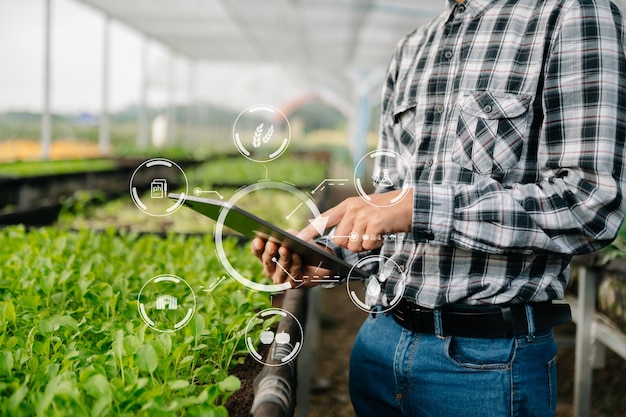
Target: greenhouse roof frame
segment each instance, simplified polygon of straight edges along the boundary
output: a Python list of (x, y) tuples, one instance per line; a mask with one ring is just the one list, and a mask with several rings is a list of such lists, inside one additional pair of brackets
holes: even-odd
[(397, 42), (406, 34), (438, 14), (443, 7), (443, 0), (271, 0), (267, 1), (241, 0), (79, 0), (94, 7), (193, 60), (250, 63), (275, 62), (307, 69), (322, 69), (338, 72), (348, 69), (362, 71), (386, 66)]
[[(378, 103), (385, 70), (398, 42), (407, 34), (439, 14), (446, 0), (269, 0), (265, 1), (245, 0), (75, 0), (102, 12), (106, 21), (117, 20), (140, 32), (147, 40), (159, 42), (170, 50), (171, 55), (189, 60), (196, 69), (200, 67), (203, 75), (213, 75), (211, 86), (195, 87), (193, 95), (203, 91), (211, 91), (211, 100), (241, 99), (242, 90), (251, 102), (259, 97), (274, 97), (279, 106), (292, 106), (310, 98), (322, 100), (336, 108), (349, 119), (352, 128), (352, 150), (355, 155), (362, 153), (369, 122), (369, 110)], [(102, 120), (107, 121), (108, 57), (108, 31), (103, 49), (103, 91)], [(108, 125), (101, 123), (101, 147), (106, 154), (108, 148)], [(231, 80), (221, 79), (212, 74), (222, 73), (227, 68)], [(44, 129), (42, 143), (50, 143), (49, 132)], [(138, 138), (138, 143), (145, 143), (145, 139)], [(252, 92), (260, 92), (256, 98)]]

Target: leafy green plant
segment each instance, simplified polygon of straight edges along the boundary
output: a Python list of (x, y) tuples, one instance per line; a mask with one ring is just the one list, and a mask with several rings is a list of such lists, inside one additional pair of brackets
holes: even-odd
[(80, 193), (65, 203), (58, 218), (57, 226), (66, 229), (81, 229), (85, 228), (102, 230), (111, 227), (121, 230), (138, 232), (165, 233), (174, 231), (178, 233), (211, 233), (213, 226), (212, 222), (204, 216), (190, 209), (183, 207), (170, 216), (158, 217), (146, 215), (135, 206), (129, 196), (123, 197), (109, 201), (103, 204), (97, 195), (91, 195)]
[[(187, 207), (182, 207), (171, 215), (162, 217), (148, 216), (137, 208), (129, 197), (123, 197), (98, 205), (103, 199), (97, 194), (81, 192), (66, 201), (58, 219), (57, 226), (67, 229), (78, 229), (87, 228), (99, 230), (114, 227), (120, 230), (128, 230), (138, 232), (165, 233), (172, 231), (189, 234), (213, 233), (215, 222)], [(298, 230), (306, 225), (307, 219), (314, 218), (313, 214), (304, 209), (300, 210), (289, 216), (290, 212), (300, 204), (300, 200), (287, 192), (271, 190), (254, 191), (238, 201), (237, 205), (265, 219), (286, 229), (294, 229)], [(232, 188), (221, 188), (220, 192), (226, 202), (237, 191)], [(168, 201), (164, 201), (164, 207), (167, 208)]]
[(188, 171), (188, 183), (200, 186), (246, 185), (269, 178), (275, 181), (286, 181), (299, 186), (315, 186), (326, 177), (327, 166), (322, 162), (304, 158), (281, 158), (264, 164), (256, 163), (242, 157), (238, 158), (224, 158), (208, 161)]
[(0, 164), (0, 177), (25, 177), (53, 175), (92, 171), (101, 171), (110, 170), (116, 168), (116, 164), (113, 160), (103, 159), (84, 159), (82, 160), (69, 160), (47, 161), (29, 161), (25, 162), (21, 161), (9, 163), (4, 163)]
[[(247, 353), (243, 339), (246, 321), (258, 310), (269, 306), (269, 296), (248, 290), (232, 280), (224, 280), (211, 292), (200, 290), (223, 274), (210, 237), (186, 237), (170, 234), (166, 238), (132, 233), (119, 233), (111, 229), (101, 233), (86, 230), (70, 233), (52, 227), (28, 231), (18, 226), (0, 230), (0, 335), (0, 416), (228, 416), (223, 403), (239, 386), (239, 380), (228, 374), (232, 367), (243, 360)], [(197, 312), (186, 326), (172, 333), (154, 331), (143, 322), (138, 313), (137, 297), (143, 283), (161, 273), (172, 273), (184, 278), (196, 290)], [(258, 271), (255, 260), (242, 252), (235, 261), (243, 270)]]

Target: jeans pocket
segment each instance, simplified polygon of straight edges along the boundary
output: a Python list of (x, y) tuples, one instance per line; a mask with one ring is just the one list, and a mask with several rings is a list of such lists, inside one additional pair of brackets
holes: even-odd
[(517, 165), (524, 151), (524, 140), (527, 134), (527, 123), (528, 110), (531, 97), (508, 94), (499, 94), (488, 92), (480, 92), (475, 94), (466, 96), (461, 102), (455, 142), (452, 151), (452, 161), (465, 168), (479, 174), (499, 176)]
[(476, 370), (505, 370), (510, 369), (516, 346), (514, 339), (504, 338), (498, 338), (494, 339), (482, 338), (454, 337), (448, 337), (447, 344), (447, 355), (450, 361), (459, 367)]

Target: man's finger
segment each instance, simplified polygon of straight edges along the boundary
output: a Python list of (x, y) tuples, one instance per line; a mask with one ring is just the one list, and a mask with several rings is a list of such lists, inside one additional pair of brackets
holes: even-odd
[(291, 255), (290, 251), (283, 247), (280, 247), (277, 255), (272, 258), (272, 261), (276, 266), (272, 279), (275, 284), (281, 284), (288, 280), (289, 274), (289, 270), (291, 266)]
[(297, 234), (297, 237), (303, 240), (308, 241), (318, 236), (323, 233), (323, 229), (335, 226), (341, 221), (345, 212), (344, 204), (342, 203), (330, 209), (323, 213), (315, 219), (311, 220), (309, 224)]
[(291, 257), (290, 275), (296, 279), (300, 278), (299, 275), (301, 275), (302, 263), (301, 257), (297, 254), (292, 252)]
[(261, 258), (263, 251), (265, 247), (265, 242), (263, 239), (259, 238), (253, 238), (251, 246), (251, 250), (252, 254), (258, 258)]
[(274, 242), (268, 241), (265, 244), (264, 250), (262, 254), (262, 260), (264, 265), (269, 267), (273, 269), (273, 263), (272, 258), (277, 257), (278, 255), (278, 246)]

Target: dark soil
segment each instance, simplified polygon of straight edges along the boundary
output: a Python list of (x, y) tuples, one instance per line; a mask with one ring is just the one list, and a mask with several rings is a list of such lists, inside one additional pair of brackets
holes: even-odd
[[(243, 364), (237, 366), (231, 374), (237, 376), (241, 382), (241, 388), (234, 393), (228, 400), (225, 405), (229, 412), (229, 417), (249, 417), (254, 397), (254, 380), (263, 368), (263, 364), (255, 360), (252, 355), (248, 355)], [(260, 345), (258, 348), (260, 354), (265, 355), (270, 346)]]
[(253, 387), (254, 379), (261, 371), (263, 365), (257, 361), (250, 355), (248, 355), (244, 363), (236, 367), (234, 371), (231, 373), (239, 378), (241, 382), (241, 388), (234, 393), (228, 400), (225, 405), (229, 412), (229, 417), (250, 417), (249, 413), (252, 406), (254, 396)]
[(348, 382), (349, 359), (352, 346), (361, 323), (366, 319), (366, 313), (359, 309), (349, 300), (345, 286), (340, 286), (333, 289), (323, 289), (322, 296), (320, 339), (317, 343), (316, 362), (314, 370), (309, 417), (353, 417), (354, 413), (350, 400)]

